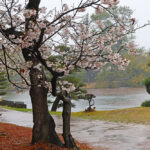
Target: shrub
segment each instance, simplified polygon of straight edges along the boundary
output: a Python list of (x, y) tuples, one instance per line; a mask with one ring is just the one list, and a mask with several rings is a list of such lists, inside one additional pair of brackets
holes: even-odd
[(150, 100), (149, 101), (145, 101), (140, 105), (143, 107), (150, 107)]

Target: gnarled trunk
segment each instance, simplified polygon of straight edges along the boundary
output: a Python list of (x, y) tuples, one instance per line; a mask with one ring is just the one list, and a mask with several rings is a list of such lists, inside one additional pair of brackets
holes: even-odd
[[(52, 117), (49, 113), (48, 111), (47, 98), (48, 89), (42, 85), (42, 79), (44, 82), (44, 74), (43, 70), (41, 71), (37, 70), (39, 69), (34, 69), (34, 67), (32, 67), (30, 71), (30, 78), (32, 86), (31, 85), (30, 94), (32, 103), (33, 115), (33, 123), (34, 121), (32, 140), (32, 144), (37, 143), (42, 141), (45, 142), (49, 142), (55, 144), (59, 146), (63, 146), (63, 145), (55, 131), (55, 123)], [(39, 80), (38, 76), (39, 74), (43, 76), (42, 77), (43, 79), (40, 78)]]
[(52, 106), (51, 111), (57, 111), (58, 105), (60, 101), (61, 100), (59, 96), (57, 96)]
[(63, 101), (63, 111), (62, 115), (63, 119), (63, 136), (65, 143), (65, 147), (70, 148), (77, 148), (75, 149), (80, 150), (76, 145), (76, 144), (71, 134), (70, 127), (71, 110), (71, 103), (70, 99), (68, 99), (64, 98)]

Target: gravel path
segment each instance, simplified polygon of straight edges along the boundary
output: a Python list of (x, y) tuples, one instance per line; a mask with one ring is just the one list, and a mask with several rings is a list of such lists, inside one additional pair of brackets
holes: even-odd
[[(133, 124), (129, 124), (117, 123), (107, 122), (95, 120), (74, 119), (73, 119), (71, 121), (71, 126), (72, 134), (78, 141), (82, 142), (87, 143), (92, 146), (108, 148), (110, 150), (150, 150), (150, 126)], [(9, 110), (4, 109), (0, 108), (0, 114), (1, 114), (0, 118), (0, 122), (3, 122), (16, 124), (22, 126), (32, 127), (33, 126), (32, 119), (32, 115), (31, 113), (27, 113)], [(62, 131), (62, 122), (61, 117), (54, 117), (55, 120), (57, 125), (56, 128), (57, 132), (61, 133)]]

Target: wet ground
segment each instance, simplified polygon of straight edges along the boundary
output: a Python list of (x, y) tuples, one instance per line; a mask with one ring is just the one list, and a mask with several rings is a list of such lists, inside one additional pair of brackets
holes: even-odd
[[(88, 143), (89, 145), (98, 147), (98, 146), (107, 148), (110, 150), (150, 150), (150, 126), (133, 124), (128, 124), (118, 123), (106, 122), (94, 120), (90, 120), (72, 119), (71, 122), (71, 126), (72, 134), (78, 141)], [(0, 122), (4, 122), (11, 123), (23, 126), (32, 127), (33, 123), (32, 122), (32, 114), (30, 113), (19, 112), (10, 110), (7, 110), (0, 108), (0, 114), (1, 114), (0, 118)], [(60, 134), (62, 131), (62, 122), (61, 117), (54, 117), (55, 120), (57, 125), (56, 129)]]

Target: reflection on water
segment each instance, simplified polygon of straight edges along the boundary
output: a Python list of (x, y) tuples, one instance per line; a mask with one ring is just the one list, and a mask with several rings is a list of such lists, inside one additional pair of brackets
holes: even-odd
[[(136, 107), (140, 106), (141, 103), (146, 100), (150, 100), (150, 96), (146, 91), (144, 88), (119, 88), (115, 89), (91, 89), (87, 91), (90, 93), (92, 93), (96, 95), (95, 102), (96, 110), (109, 110), (125, 108)], [(28, 93), (28, 91), (25, 91), (27, 92), (17, 94), (15, 93), (9, 93), (8, 95), (4, 96), (5, 99), (15, 101), (21, 101), (28, 105), (26, 106), (29, 108), (33, 107), (31, 105), (30, 97)], [(73, 110), (71, 111), (82, 111), (86, 109), (88, 105), (87, 101), (83, 100), (79, 100), (81, 101), (74, 101), (72, 102), (76, 104), (76, 107), (71, 109)], [(61, 111), (61, 108), (58, 110)], [(51, 108), (51, 106), (48, 107)], [(53, 99), (55, 98), (50, 98)]]

